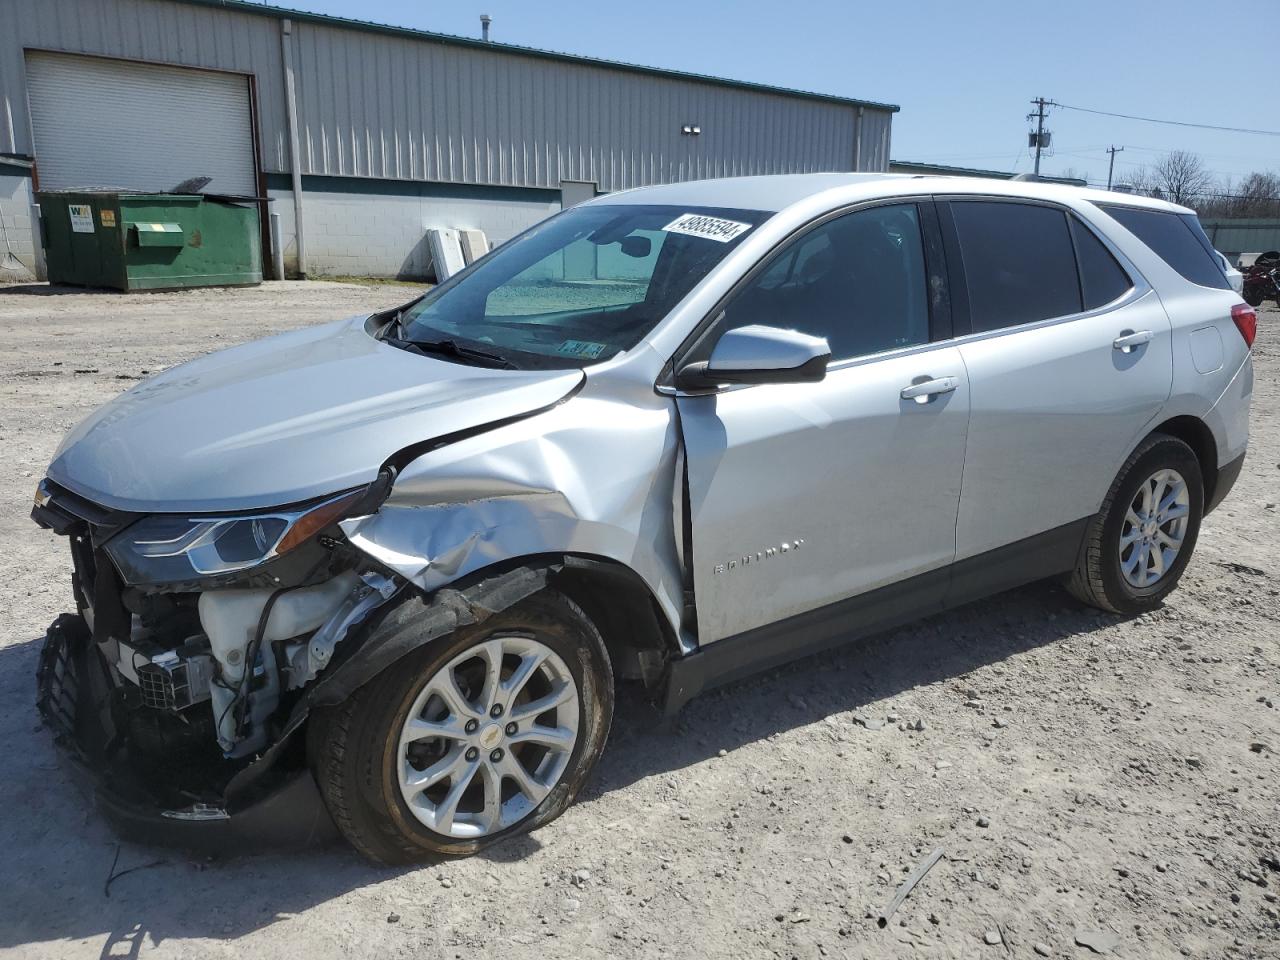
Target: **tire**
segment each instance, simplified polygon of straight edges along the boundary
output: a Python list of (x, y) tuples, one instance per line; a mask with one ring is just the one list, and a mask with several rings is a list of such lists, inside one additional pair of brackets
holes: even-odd
[[(1147, 437), (1129, 457), (1111, 486), (1099, 512), (1089, 522), (1074, 571), (1067, 584), (1069, 591), (1084, 603), (1112, 613), (1135, 615), (1157, 608), (1176, 585), (1193, 553), (1203, 513), (1204, 489), (1201, 468), (1194, 451), (1182, 440), (1160, 433)], [(1129, 507), (1135, 506), (1135, 517), (1143, 513), (1139, 504), (1134, 505), (1145, 485), (1162, 476), (1169, 480), (1170, 473), (1185, 483), (1185, 523), (1179, 528), (1177, 518), (1161, 524), (1158, 517), (1144, 526), (1133, 525)], [(1182, 532), (1176, 554), (1168, 560), (1165, 546), (1172, 541), (1169, 534)], [(1139, 552), (1149, 530), (1154, 544), (1144, 559)], [(1129, 539), (1138, 536), (1128, 547), (1122, 546), (1122, 538)], [(1179, 504), (1174, 503), (1167, 515), (1173, 516)], [(1173, 486), (1160, 489), (1171, 493)]]
[[(429, 644), (398, 661), (339, 706), (313, 717), (308, 742), (312, 771), (341, 833), (367, 858), (387, 864), (407, 864), (438, 856), (469, 856), (508, 837), (536, 829), (556, 818), (573, 802), (603, 750), (612, 718), (614, 693), (611, 664), (601, 634), (582, 610), (564, 595), (547, 588), (508, 609)], [(533, 661), (522, 687), (508, 697), (502, 691)], [(446, 735), (415, 738), (407, 731), (411, 713), (416, 721), (412, 732), (447, 730)], [(559, 698), (561, 703), (526, 719), (524, 712)], [(494, 682), (483, 679), (496, 659), (497, 694), (487, 694)], [(416, 787), (448, 767), (453, 772), (424, 789)], [(506, 697), (506, 713), (485, 713), (486, 702), (501, 710)], [(455, 685), (451, 696), (445, 677)]]
[(1246, 285), (1242, 292), (1243, 299), (1250, 306), (1256, 308), (1262, 304), (1265, 298), (1261, 290), (1255, 286), (1250, 285)]

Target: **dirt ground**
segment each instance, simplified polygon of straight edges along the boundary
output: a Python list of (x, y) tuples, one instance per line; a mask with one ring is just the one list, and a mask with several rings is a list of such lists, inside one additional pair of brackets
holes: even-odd
[[(1164, 610), (1129, 621), (1084, 609), (1053, 584), (1021, 589), (701, 697), (668, 725), (634, 692), (623, 692), (607, 752), (582, 800), (551, 826), (471, 860), (394, 871), (370, 866), (344, 846), (215, 862), (116, 842), (66, 773), (32, 705), (37, 643), (47, 623), (70, 603), (67, 546), (28, 521), (31, 493), (64, 430), (144, 374), (227, 344), (400, 302), (412, 292), (398, 287), (289, 282), (250, 290), (128, 296), (0, 288), (0, 555), (6, 588), (0, 605), (0, 954), (27, 957), (454, 957), (1090, 957), (1086, 941), (1119, 957), (1280, 957), (1280, 392), (1280, 311), (1261, 314), (1251, 452), (1234, 494), (1204, 527), (1195, 560)], [(874, 919), (906, 874), (938, 846), (946, 852), (886, 927)], [(104, 889), (112, 865), (125, 873)]]

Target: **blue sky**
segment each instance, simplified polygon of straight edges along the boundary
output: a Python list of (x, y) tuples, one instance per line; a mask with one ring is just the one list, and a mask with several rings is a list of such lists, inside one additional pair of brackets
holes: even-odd
[[(493, 15), (493, 40), (892, 103), (903, 107), (894, 122), (893, 158), (1024, 172), (1032, 167), (1026, 144), (1028, 102), (1039, 94), (1066, 104), (1114, 112), (1221, 125), (1280, 130), (1280, 106), (1267, 89), (1275, 70), (1278, 0), (1236, 0), (1228, 5), (1182, 0), (1070, 0), (1056, 3), (913, 0), (909, 2), (820, 2), (656, 0), (532, 2), (528, 0), (276, 0), (282, 6), (474, 37), (479, 35), (479, 13)], [(1117, 158), (1116, 177), (1175, 148), (1197, 152), (1213, 172), (1237, 178), (1254, 169), (1280, 170), (1280, 138), (1178, 128), (1058, 110), (1051, 113), (1055, 155), (1043, 162), (1044, 173), (1069, 170), (1105, 181), (1108, 144), (1127, 147)]]

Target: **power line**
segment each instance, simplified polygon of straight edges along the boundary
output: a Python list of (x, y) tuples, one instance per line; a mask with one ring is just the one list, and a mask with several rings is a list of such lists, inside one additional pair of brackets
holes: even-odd
[(1059, 108), (1092, 114), (1145, 122), (1219, 131), (1280, 137), (1280, 131), (1221, 126), (1190, 122), (1145, 117), (1085, 108), (1057, 103)]

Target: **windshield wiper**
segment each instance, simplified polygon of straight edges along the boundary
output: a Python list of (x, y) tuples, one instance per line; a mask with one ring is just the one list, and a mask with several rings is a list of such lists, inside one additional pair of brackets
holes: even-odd
[(460, 345), (453, 340), (445, 339), (437, 341), (421, 340), (407, 340), (395, 337), (385, 337), (383, 341), (405, 349), (425, 355), (433, 354), (445, 356), (477, 365), (505, 369), (518, 369), (517, 365), (509, 359), (498, 354)]

